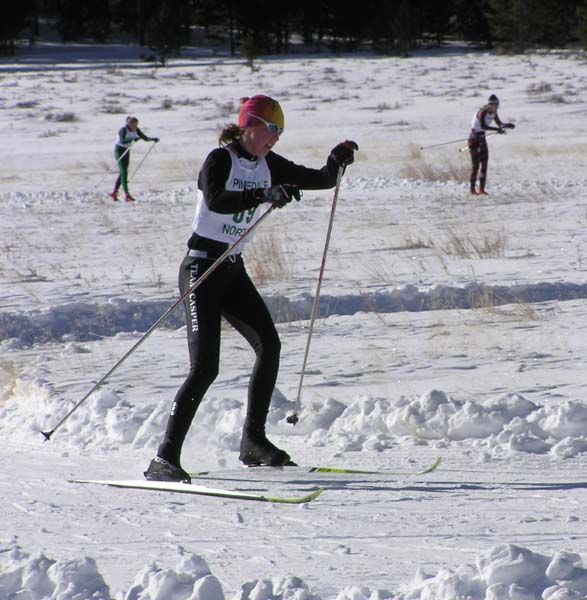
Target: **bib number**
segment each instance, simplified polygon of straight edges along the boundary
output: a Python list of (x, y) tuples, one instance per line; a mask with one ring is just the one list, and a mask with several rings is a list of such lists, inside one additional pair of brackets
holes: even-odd
[(247, 224), (251, 222), (253, 218), (256, 211), (256, 206), (255, 208), (251, 208), (244, 211), (239, 211), (233, 215), (233, 221), (236, 223), (240, 223), (244, 220)]

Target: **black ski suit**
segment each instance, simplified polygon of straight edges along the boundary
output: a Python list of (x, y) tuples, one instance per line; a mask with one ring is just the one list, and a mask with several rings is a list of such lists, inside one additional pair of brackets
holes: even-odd
[[(270, 313), (246, 271), (240, 244), (185, 301), (190, 370), (173, 403), (164, 439), (158, 450), (159, 457), (179, 467), (182, 446), (199, 404), (218, 373), (222, 316), (248, 341), (257, 354), (248, 389), (247, 411), (243, 431), (243, 438), (265, 439), (265, 423), (278, 371), (281, 344)], [(188, 252), (180, 267), (179, 284), (182, 295), (189, 289), (203, 272), (245, 232), (264, 211), (260, 204), (262, 196), (258, 189), (286, 183), (298, 185), (300, 189), (327, 189), (335, 186), (339, 164), (330, 155), (325, 166), (318, 170), (298, 165), (271, 151), (263, 160), (252, 157), (236, 142), (226, 147), (213, 150), (208, 156), (199, 174), (198, 185), (200, 192), (192, 234), (188, 242)], [(263, 174), (252, 178), (247, 175), (250, 171)]]

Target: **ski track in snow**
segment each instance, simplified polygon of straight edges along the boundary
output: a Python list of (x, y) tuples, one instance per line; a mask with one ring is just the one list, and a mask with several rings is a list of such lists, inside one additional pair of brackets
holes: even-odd
[[(115, 61), (92, 54), (84, 64), (1, 61), (1, 106), (8, 122), (0, 181), (0, 488), (3, 499), (0, 544), (0, 599), (117, 600), (384, 600), (514, 600), (587, 598), (587, 532), (585, 525), (587, 422), (584, 373), (586, 308), (585, 143), (577, 132), (587, 95), (587, 65), (571, 51), (500, 58), (485, 52), (420, 53), (408, 60), (367, 56), (270, 58), (254, 74), (237, 60), (210, 56), (176, 60), (167, 70), (137, 64), (131, 48)], [(199, 411), (183, 451), (186, 469), (220, 471), (212, 485), (256, 493), (294, 496), (322, 486), (326, 491), (312, 504), (294, 507), (75, 485), (68, 478), (140, 478), (161, 439), (171, 401), (188, 368), (181, 307), (45, 444), (39, 431), (50, 429), (177, 298), (176, 280), (195, 205), (195, 176), (222, 123), (235, 118), (237, 98), (261, 91), (277, 97), (284, 106), (288, 128), (276, 150), (299, 163), (320, 166), (340, 136), (357, 140), (361, 149), (343, 180), (297, 427), (285, 424), (294, 404), (333, 191), (305, 192), (302, 201), (272, 214), (247, 253), (247, 264), (277, 321), (283, 345), (281, 369), (268, 423), (268, 434), (300, 463), (391, 470), (405, 475), (346, 475), (240, 471), (237, 456), (253, 353), (231, 329), (224, 331), (220, 375)], [(469, 158), (456, 145), (422, 151), (417, 148), (465, 135), (472, 112), (494, 91), (502, 98), (501, 118), (517, 122), (515, 133), (490, 140), (489, 198), (472, 200), (465, 192)], [(112, 142), (126, 112), (137, 113), (145, 131), (162, 139), (131, 185), (138, 203), (113, 205), (105, 195), (112, 183)], [(539, 79), (550, 84), (564, 102), (528, 91)], [(440, 469), (423, 477), (408, 474), (442, 456)], [(471, 73), (483, 73), (488, 90), (471, 90)], [(133, 148), (132, 166), (137, 166), (149, 146)], [(113, 89), (124, 112), (108, 113)], [(76, 115), (72, 121), (59, 120), (66, 111)]]
[[(104, 269), (102, 254), (95, 251), (105, 244), (104, 234), (115, 239), (106, 246), (116, 256), (123, 255), (128, 259), (119, 267), (131, 273), (146, 267), (144, 257), (133, 250), (129, 256), (129, 232), (115, 229), (88, 231), (96, 240), (86, 239), (87, 246), (75, 252), (74, 264), (63, 264), (63, 253), (77, 244), (76, 240), (66, 240), (60, 229), (54, 228), (54, 240), (48, 240), (45, 231), (32, 229), (26, 233), (31, 238), (42, 235), (44, 243), (59, 250), (43, 251), (37, 257), (26, 252), (9, 266), (9, 282), (2, 282), (8, 301), (7, 310), (0, 314), (0, 340), (15, 339), (26, 344), (66, 339), (84, 341), (123, 332), (146, 331), (177, 299), (173, 286), (164, 282), (172, 279), (173, 267), (164, 277), (157, 271), (164, 266), (148, 256), (152, 273), (143, 277), (152, 279), (141, 284), (130, 283), (130, 275), (122, 275), (126, 281), (122, 289), (132, 287), (132, 296), (119, 289), (115, 295), (96, 302), (95, 297), (104, 297), (104, 289), (99, 287), (104, 278), (96, 275), (97, 267), (79, 263), (99, 259), (100, 269)], [(560, 264), (556, 261), (532, 276), (542, 281), (522, 282), (518, 273), (514, 281), (507, 273), (507, 269), (488, 274), (482, 280), (474, 275), (475, 269), (486, 268), (485, 262), (495, 263), (491, 258), (470, 258), (473, 275), (463, 278), (453, 273), (436, 272), (433, 278), (413, 284), (413, 271), (408, 283), (405, 276), (398, 279), (375, 270), (354, 269), (350, 278), (345, 278), (352, 255), (341, 266), (340, 248), (334, 247), (332, 258), (335, 262), (325, 281), (337, 288), (336, 293), (322, 292), (318, 313), (320, 318), (336, 315), (351, 315), (360, 312), (383, 313), (475, 308), (510, 304), (525, 305), (530, 303), (587, 298), (587, 283), (561, 280)], [(306, 281), (298, 285), (278, 283), (268, 287), (265, 296), (269, 307), (278, 323), (309, 319), (313, 300), (312, 286)], [(371, 252), (371, 269), (377, 269), (377, 262), (384, 253), (392, 256), (392, 263), (408, 251), (410, 260), (428, 264), (433, 260), (451, 261), (449, 248), (445, 257), (439, 257), (439, 249), (421, 240), (409, 240), (413, 247), (378, 247)], [(82, 194), (76, 198), (89, 222), (105, 219), (104, 207), (96, 194)], [(27, 218), (39, 195), (9, 193), (4, 195), (7, 205)], [(513, 263), (518, 268), (521, 260), (533, 265), (541, 256), (520, 248), (499, 261)], [(43, 199), (55, 211), (67, 212), (73, 200), (67, 195), (52, 193)], [(177, 328), (183, 323), (183, 311), (180, 306), (166, 321), (165, 326)], [(180, 208), (184, 213), (186, 205), (192, 206), (195, 189), (182, 190)], [(553, 192), (566, 197), (575, 185), (561, 189), (548, 185)], [(148, 202), (161, 202), (162, 194), (151, 195)], [(34, 217), (39, 228), (46, 222), (46, 217)], [(365, 187), (354, 182), (345, 193)], [(463, 191), (452, 185), (449, 190), (453, 196)], [(59, 283), (73, 280), (73, 286), (62, 287)], [(301, 276), (307, 281), (307, 274), (293, 273), (294, 280)], [(137, 234), (144, 235), (145, 230), (136, 223)], [(353, 234), (362, 227), (353, 220)], [(40, 303), (44, 308), (27, 308)], [(9, 252), (16, 255), (16, 248), (9, 247)], [(314, 205), (308, 212), (315, 213), (318, 209)], [(33, 294), (30, 290), (32, 285), (37, 291)], [(300, 288), (309, 290), (300, 294)]]
[[(13, 341), (27, 345), (65, 340), (72, 341), (88, 341), (127, 332), (146, 332), (177, 299), (169, 300), (147, 300), (141, 301), (117, 299), (101, 303), (82, 301), (69, 303), (23, 314), (6, 312), (0, 315), (0, 339)], [(321, 294), (316, 317), (320, 318), (369, 312), (384, 313), (477, 308), (488, 297), (492, 298), (492, 306), (581, 299), (587, 298), (587, 285), (561, 282), (520, 285), (508, 288), (504, 286), (491, 286), (475, 283), (462, 288), (442, 286), (426, 291), (421, 291), (412, 286), (387, 293), (379, 292), (368, 294), (331, 296), (327, 294)], [(277, 324), (310, 319), (314, 297), (309, 294), (298, 300), (291, 300), (286, 297), (269, 295), (264, 298)], [(179, 307), (176, 313), (172, 313), (161, 326), (175, 328), (186, 325), (183, 310)]]

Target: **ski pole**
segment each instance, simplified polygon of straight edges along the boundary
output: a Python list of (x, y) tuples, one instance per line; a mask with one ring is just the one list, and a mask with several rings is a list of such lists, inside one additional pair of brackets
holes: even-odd
[(309, 352), (314, 323), (316, 316), (319, 302), (319, 298), (331, 234), (333, 226), (335, 212), (342, 176), (344, 171), (344, 167), (340, 165), (337, 177), (330, 217), (318, 280), (315, 296), (312, 308), (308, 334), (303, 361), (293, 414), (288, 416), (286, 421), (294, 425), (299, 421), (297, 413), (300, 407), (302, 386)]
[(128, 181), (129, 182), (132, 180), (142, 165), (152, 150), (154, 149), (156, 142), (153, 142), (152, 146), (151, 147), (142, 159), (141, 161), (129, 178)]
[[(117, 168), (118, 168), (118, 164), (126, 154), (130, 151), (133, 144), (131, 143), (121, 155), (121, 156), (116, 159), (115, 162), (114, 167)], [(112, 167), (109, 172), (110, 173), (113, 169)]]
[(71, 416), (114, 372), (167, 318), (183, 300), (196, 290), (216, 269), (240, 242), (242, 242), (272, 211), (277, 206), (273, 203), (259, 219), (222, 254), (209, 267), (194, 283), (188, 290), (177, 299), (141, 337), (112, 367), (72, 408), (51, 430), (39, 432), (44, 436), (45, 441), (49, 441), (58, 428), (60, 428)]
[[(465, 146), (459, 149), (459, 152), (463, 152), (468, 150), (469, 148), (468, 143), (467, 146)], [(488, 133), (484, 136), (487, 137), (493, 135), (494, 135), (498, 132), (491, 132), (489, 133)]]
[(113, 166), (108, 169), (108, 170), (100, 180), (99, 182), (95, 184), (93, 188), (94, 190), (98, 187), (102, 185), (103, 180), (107, 175), (111, 175), (114, 169), (119, 169), (119, 163), (128, 152), (130, 151), (133, 144), (131, 143), (121, 155), (120, 157), (116, 158)]
[(424, 150), (438, 147), (459, 142), (465, 141), (469, 138), (460, 138), (460, 139), (434, 144), (426, 146), (420, 146), (420, 150)]

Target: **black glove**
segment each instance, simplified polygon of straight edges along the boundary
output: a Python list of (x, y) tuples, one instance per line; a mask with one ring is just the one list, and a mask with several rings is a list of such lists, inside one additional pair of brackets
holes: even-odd
[(511, 123), (507, 123), (503, 125), (504, 128), (509, 129), (513, 129), (515, 128), (515, 124)]
[(500, 134), (504, 134), (506, 133), (505, 129), (500, 127), (500, 128), (497, 129), (497, 133)]
[(155, 143), (157, 143), (161, 140), (157, 137), (153, 137), (152, 139), (151, 137), (151, 141)]
[(287, 204), (294, 198), (299, 201), (301, 197), (300, 189), (296, 186), (291, 184), (283, 184), (277, 185), (268, 188), (264, 188), (263, 193), (263, 201), (268, 202), (279, 208), (283, 208)]
[(354, 141), (346, 140), (333, 148), (331, 152), (330, 157), (340, 166), (346, 167), (354, 162), (354, 151), (358, 151), (358, 145)]

